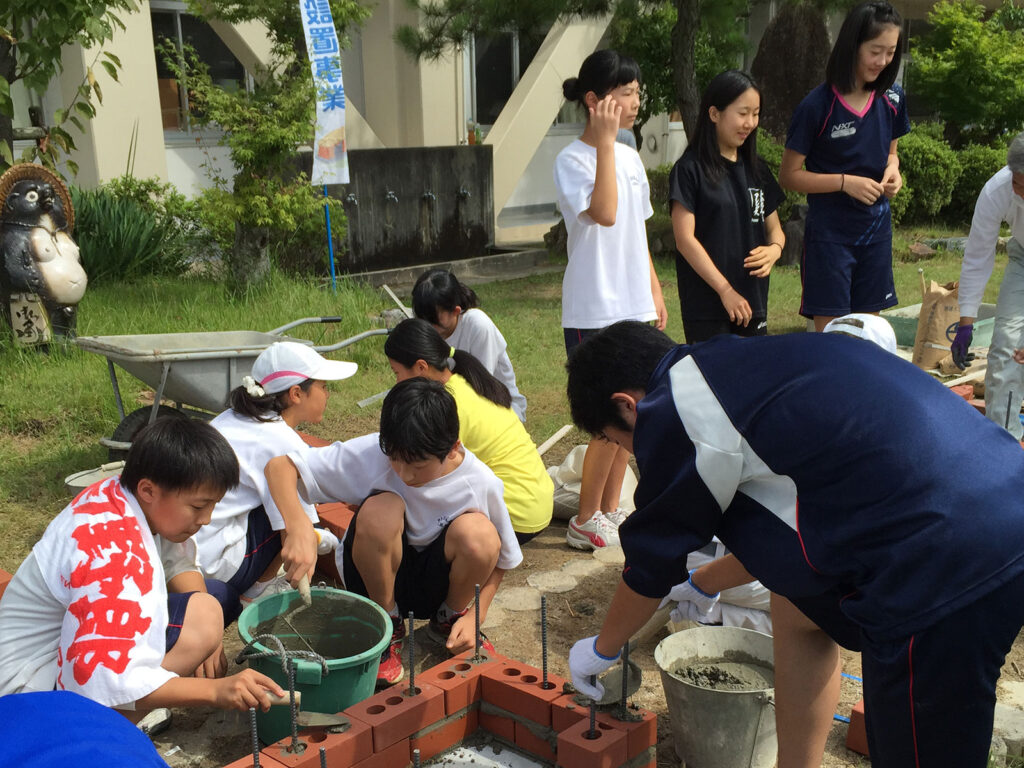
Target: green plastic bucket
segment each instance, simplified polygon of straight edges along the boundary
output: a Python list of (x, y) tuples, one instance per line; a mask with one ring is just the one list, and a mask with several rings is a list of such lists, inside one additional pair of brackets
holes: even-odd
[[(295, 658), (295, 690), (302, 693), (301, 710), (334, 714), (371, 696), (374, 692), (380, 657), (390, 640), (392, 630), (390, 618), (384, 610), (371, 600), (346, 591), (330, 588), (312, 588), (312, 606), (293, 617), (293, 622), (314, 650), (327, 658), (328, 675), (324, 675), (321, 664), (307, 658)], [(290, 612), (302, 604), (298, 591), (290, 590), (257, 599), (243, 610), (237, 622), (242, 642), (248, 645), (261, 632), (257, 627)], [(286, 706), (274, 706), (267, 713), (257, 711), (257, 724), (260, 740), (267, 744), (275, 742), (291, 733), (290, 709)], [(289, 680), (276, 653), (270, 656), (249, 659), (250, 667), (273, 679), (287, 691)], [(309, 649), (279, 620), (273, 632), (289, 650)], [(275, 650), (271, 644), (255, 643), (248, 653), (271, 652)], [(340, 656), (347, 649), (359, 651), (350, 655)]]

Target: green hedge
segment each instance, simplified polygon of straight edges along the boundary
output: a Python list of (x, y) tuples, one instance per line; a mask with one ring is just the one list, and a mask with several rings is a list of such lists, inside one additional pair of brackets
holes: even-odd
[(908, 199), (898, 202), (893, 219), (921, 223), (936, 219), (942, 209), (950, 203), (954, 189), (962, 171), (961, 163), (957, 155), (941, 137), (941, 126), (936, 124), (915, 126), (910, 133), (899, 140), (898, 151), (905, 187), (896, 197), (906, 194)]
[(973, 144), (968, 144), (957, 152), (962, 167), (962, 171), (954, 189), (950, 203), (943, 210), (943, 218), (952, 223), (970, 224), (977, 198), (984, 184), (999, 170), (1006, 164), (1007, 154), (1006, 148)]

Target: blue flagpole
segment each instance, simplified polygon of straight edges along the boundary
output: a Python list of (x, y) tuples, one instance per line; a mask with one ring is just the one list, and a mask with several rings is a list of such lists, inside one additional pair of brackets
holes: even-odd
[(323, 189), (325, 216), (327, 233), (327, 238), (332, 291), (336, 293), (337, 288), (336, 283), (335, 260), (334, 255), (333, 240), (331, 232), (331, 221), (329, 209), (327, 185), (323, 184)]

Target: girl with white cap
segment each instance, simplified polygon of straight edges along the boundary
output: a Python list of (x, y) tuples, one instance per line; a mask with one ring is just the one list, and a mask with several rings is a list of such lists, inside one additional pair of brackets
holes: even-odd
[[(289, 519), (281, 514), (269, 492), (264, 473), (265, 464), (275, 456), (308, 448), (296, 430), (301, 424), (321, 422), (329, 395), (325, 382), (349, 378), (357, 371), (356, 363), (327, 360), (310, 347), (299, 342), (275, 342), (256, 358), (250, 375), (229, 395), (230, 407), (210, 422), (229, 441), (240, 463), (240, 483), (215, 506), (211, 522), (195, 535), (203, 575), (226, 583), (226, 595), (218, 595), (225, 612), (225, 625), (237, 618), (243, 604), (265, 594), (281, 591), (312, 570), (317, 555), (333, 550), (338, 540), (328, 531), (312, 527), (319, 520), (313, 505), (302, 505), (305, 516)], [(283, 578), (275, 578), (283, 561), (286, 572)]]

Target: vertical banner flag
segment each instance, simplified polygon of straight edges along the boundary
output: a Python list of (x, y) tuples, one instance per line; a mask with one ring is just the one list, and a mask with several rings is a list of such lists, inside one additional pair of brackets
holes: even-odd
[(299, 0), (306, 44), (316, 91), (316, 124), (313, 165), (311, 184), (316, 185), (349, 183), (349, 174), (345, 133), (345, 110), (346, 102), (343, 84), (339, 44), (328, 0)]

